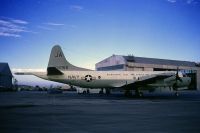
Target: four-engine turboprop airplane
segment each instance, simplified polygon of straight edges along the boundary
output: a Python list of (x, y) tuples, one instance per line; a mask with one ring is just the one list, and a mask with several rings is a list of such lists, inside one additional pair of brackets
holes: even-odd
[(83, 68), (77, 67), (69, 63), (66, 59), (59, 45), (55, 45), (52, 49), (47, 69), (47, 72), (43, 73), (39, 72), (25, 73), (15, 73), (18, 74), (29, 74), (34, 75), (43, 79), (54, 81), (67, 84), (74, 86), (77, 86), (85, 88), (110, 88), (106, 90), (108, 90), (114, 88), (120, 88), (125, 89), (125, 94), (130, 96), (131, 92), (130, 90), (135, 90), (135, 94), (138, 96), (142, 96), (142, 92), (139, 90), (148, 89), (149, 89), (157, 87), (168, 87), (172, 88), (177, 92), (174, 94), (178, 95), (177, 90), (181, 87), (185, 87), (189, 85), (191, 81), (191, 78), (185, 76), (181, 73), (177, 71), (95, 71)]

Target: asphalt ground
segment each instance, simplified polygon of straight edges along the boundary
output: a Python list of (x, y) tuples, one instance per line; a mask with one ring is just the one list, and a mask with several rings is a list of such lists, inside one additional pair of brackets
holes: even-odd
[(130, 98), (125, 97), (121, 94), (112, 94), (108, 96), (107, 95), (91, 94), (81, 95), (74, 92), (67, 92), (60, 94), (49, 94), (45, 92), (21, 91), (23, 92), (0, 92), (0, 133), (132, 133), (136, 132), (149, 133), (200, 133), (200, 92), (195, 91), (181, 92), (179, 97), (176, 97), (172, 94), (148, 94), (142, 98), (128, 97)]

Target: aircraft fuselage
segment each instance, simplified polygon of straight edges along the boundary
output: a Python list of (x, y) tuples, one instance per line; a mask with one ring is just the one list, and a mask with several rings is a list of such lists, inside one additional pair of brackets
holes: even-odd
[(45, 80), (46, 79), (54, 81), (68, 84), (78, 86), (85, 88), (110, 88), (124, 86), (124, 85), (133, 83), (136, 81), (141, 81), (159, 74), (162, 74), (171, 75), (176, 73), (172, 71), (165, 71), (167, 72), (159, 71), (62, 71), (63, 73), (63, 75), (52, 75), (46, 76)]

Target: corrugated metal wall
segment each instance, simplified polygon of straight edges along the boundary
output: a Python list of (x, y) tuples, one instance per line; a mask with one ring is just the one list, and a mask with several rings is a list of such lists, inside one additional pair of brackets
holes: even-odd
[(12, 89), (12, 74), (9, 67), (8, 63), (0, 63), (0, 89), (3, 90), (8, 90)]
[(10, 76), (0, 76), (0, 86), (3, 87), (8, 88), (12, 88), (12, 77)]

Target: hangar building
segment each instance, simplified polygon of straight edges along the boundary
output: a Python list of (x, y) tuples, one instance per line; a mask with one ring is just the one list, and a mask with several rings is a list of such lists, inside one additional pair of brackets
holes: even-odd
[(123, 71), (165, 71), (175, 71), (178, 66), (180, 70), (184, 72), (189, 76), (192, 78), (192, 82), (190, 86), (188, 87), (191, 89), (196, 89), (200, 90), (200, 64), (194, 62), (186, 61), (171, 60), (165, 59), (148, 58), (131, 56), (113, 55), (95, 64), (95, 66), (96, 70), (101, 71), (108, 71), (112, 70)]
[(12, 79), (13, 77), (10, 69), (8, 63), (0, 63), (0, 91), (7, 90), (12, 90)]

